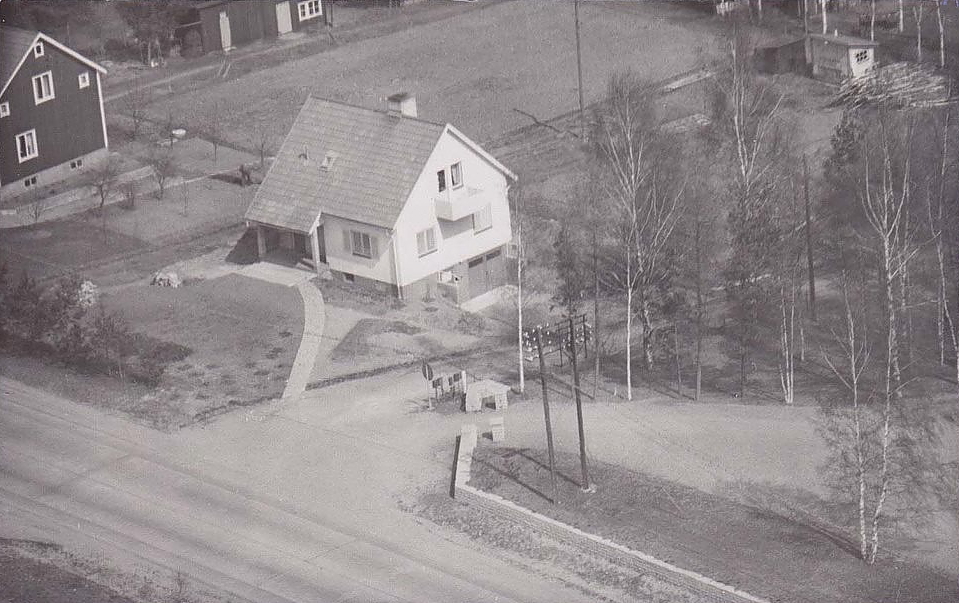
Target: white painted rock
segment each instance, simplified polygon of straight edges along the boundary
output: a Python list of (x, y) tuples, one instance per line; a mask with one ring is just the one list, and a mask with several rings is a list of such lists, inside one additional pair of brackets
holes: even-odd
[(170, 271), (159, 271), (154, 274), (151, 280), (151, 285), (176, 288), (182, 285), (182, 280), (176, 272)]

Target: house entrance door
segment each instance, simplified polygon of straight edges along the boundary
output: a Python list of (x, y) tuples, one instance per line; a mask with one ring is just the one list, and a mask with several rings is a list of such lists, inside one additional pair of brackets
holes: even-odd
[(232, 49), (232, 40), (230, 22), (229, 17), (226, 11), (221, 11), (219, 14), (219, 20), (221, 43), (222, 49), (225, 51)]
[(292, 26), (290, 6), (288, 0), (283, 0), (275, 5), (278, 34), (281, 36), (292, 31)]

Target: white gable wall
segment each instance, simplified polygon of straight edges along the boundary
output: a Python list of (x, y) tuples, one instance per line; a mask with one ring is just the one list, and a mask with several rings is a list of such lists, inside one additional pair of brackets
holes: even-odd
[[(507, 194), (507, 179), (504, 174), (447, 130), (440, 138), (412, 191), (397, 221), (394, 232), (394, 242), (398, 260), (399, 286), (405, 286), (490, 250), (500, 247), (511, 240), (511, 228)], [(461, 162), (463, 187), (481, 189), (491, 205), (492, 227), (478, 234), (473, 232), (471, 215), (454, 222), (436, 219), (435, 199), (442, 194), (438, 192), (437, 171), (444, 169), (449, 180), (450, 165)], [(416, 234), (430, 227), (434, 228), (437, 245), (436, 252), (419, 257)]]

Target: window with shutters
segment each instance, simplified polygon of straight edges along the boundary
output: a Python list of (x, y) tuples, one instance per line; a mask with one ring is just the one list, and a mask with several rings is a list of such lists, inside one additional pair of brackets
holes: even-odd
[(424, 256), (436, 251), (437, 247), (435, 232), (434, 228), (431, 227), (423, 231), (422, 231), (417, 234), (417, 246), (419, 256)]
[(473, 214), (472, 218), (474, 234), (477, 234), (491, 228), (492, 224), (491, 205), (486, 205), (483, 209)]
[(374, 258), (375, 238), (366, 233), (352, 230), (350, 231), (344, 231), (345, 237), (344, 243), (350, 253), (355, 256), (370, 259)]

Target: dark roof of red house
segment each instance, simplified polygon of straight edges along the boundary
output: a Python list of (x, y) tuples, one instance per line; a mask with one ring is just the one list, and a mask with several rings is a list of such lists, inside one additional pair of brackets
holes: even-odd
[(64, 45), (42, 32), (34, 31), (6, 25), (0, 25), (0, 94), (5, 91), (11, 80), (19, 68), (24, 57), (31, 49), (35, 40), (39, 39), (54, 46), (101, 73), (106, 73), (105, 69), (96, 63)]
[(0, 85), (5, 87), (8, 81), (14, 74), (22, 58), (30, 47), (39, 32), (0, 24)]

